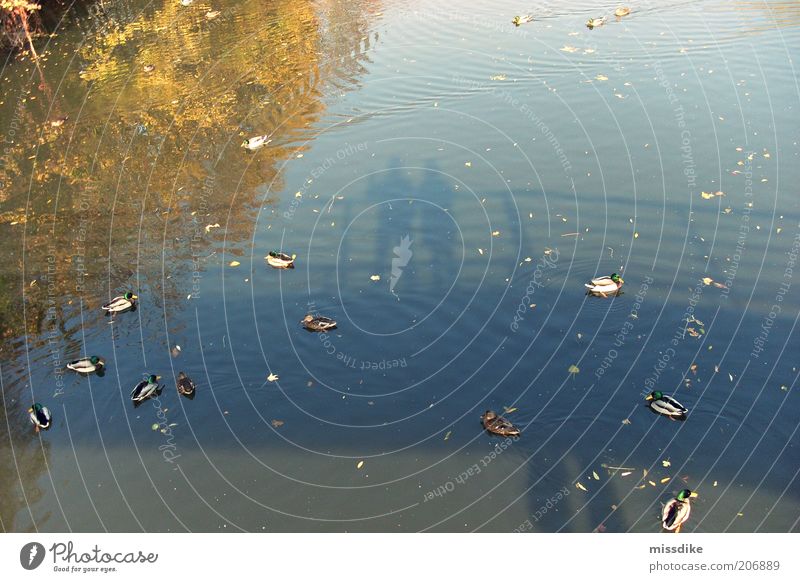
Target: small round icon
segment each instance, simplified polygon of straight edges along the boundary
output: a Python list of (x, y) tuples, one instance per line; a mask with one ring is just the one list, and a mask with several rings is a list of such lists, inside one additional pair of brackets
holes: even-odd
[(23, 546), (20, 552), (20, 562), (23, 568), (27, 570), (33, 570), (40, 566), (44, 559), (46, 552), (44, 546), (37, 542), (30, 542)]

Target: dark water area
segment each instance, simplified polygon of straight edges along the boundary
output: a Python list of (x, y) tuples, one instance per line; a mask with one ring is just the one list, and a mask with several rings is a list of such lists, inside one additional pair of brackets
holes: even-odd
[[(798, 391), (800, 225), (797, 56), (800, 7), (793, 2), (631, 2), (630, 16), (614, 18), (615, 3), (543, 3), (527, 6), (535, 21), (516, 27), (510, 21), (524, 8), (512, 2), (332, 1), (118, 1), (68, 9), (50, 37), (38, 39), (39, 67), (27, 53), (6, 54), (0, 78), (0, 343), (3, 419), (0, 428), (0, 524), (4, 531), (424, 531), (659, 532), (661, 505), (686, 486), (699, 493), (683, 532), (787, 532), (800, 528), (800, 449)], [(644, 404), (651, 389), (673, 395), (690, 410), (684, 423), (655, 415)], [(498, 411), (523, 430), (519, 439), (487, 435), (478, 419), (487, 408)], [(613, 271), (625, 277), (621, 294), (605, 298), (585, 294), (584, 282)], [(134, 385), (149, 373), (162, 375), (163, 393), (135, 408), (128, 396)], [(63, 369), (68, 361), (94, 353), (106, 359), (105, 375), (84, 377)], [(130, 289), (141, 298), (136, 310), (107, 318), (99, 306)], [(53, 428), (35, 434), (25, 411), (35, 401), (51, 408)], [(308, 333), (298, 322), (309, 311), (332, 317), (339, 327), (323, 334)], [(276, 248), (297, 255), (294, 270), (272, 270), (264, 258)], [(194, 399), (178, 396), (174, 382), (183, 370), (198, 384)], [(241, 147), (243, 140), (262, 134), (272, 141), (254, 152)], [(589, 30), (585, 21), (606, 15), (606, 24)]]

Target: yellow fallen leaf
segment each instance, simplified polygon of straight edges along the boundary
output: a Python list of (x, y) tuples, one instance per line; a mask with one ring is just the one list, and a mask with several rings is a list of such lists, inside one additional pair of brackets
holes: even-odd
[(498, 237), (500, 235), (500, 231), (494, 231), (491, 233), (493, 237)]
[(448, 431), (445, 436), (444, 439), (445, 441), (449, 439), (451, 435), (452, 431)]
[(364, 461), (362, 459), (357, 465), (357, 469), (361, 469), (364, 465)]
[(373, 281), (378, 281), (381, 279), (380, 275), (376, 275), (371, 275), (370, 278)]
[(704, 277), (702, 280), (705, 285), (710, 285), (713, 283), (713, 279), (712, 279), (709, 277)]
[(267, 379), (269, 382), (273, 382), (279, 379), (279, 376), (273, 373), (270, 373)]
[(471, 162), (465, 162), (465, 166), (467, 167), (471, 167), (472, 163), (471, 165)]
[(671, 466), (671, 462), (668, 460), (663, 460), (662, 462), (662, 466), (666, 468)]
[(592, 475), (595, 480), (599, 480), (599, 476), (596, 471), (593, 471)]
[(580, 372), (580, 370), (577, 366), (573, 364), (568, 369), (569, 373), (572, 374), (576, 374)]
[(648, 482), (651, 486), (655, 487), (656, 485), (656, 483), (654, 481), (650, 480)]
[(623, 477), (625, 477), (631, 474), (633, 472), (629, 471), (625, 471), (627, 472), (622, 472), (621, 475)]
[(234, 267), (236, 267), (240, 265), (241, 263), (235, 260), (234, 260), (230, 262), (229, 266)]
[(669, 477), (665, 477), (660, 480), (660, 483), (663, 484), (669, 481), (670, 481), (671, 478)]
[(599, 81), (607, 81), (608, 79), (608, 77), (602, 74), (597, 74), (599, 75), (596, 75), (595, 79)]
[(504, 405), (504, 409), (507, 414), (509, 414), (514, 412), (518, 410), (518, 408), (516, 407), (510, 407), (512, 408), (506, 407)]
[(579, 482), (577, 482), (576, 485), (577, 488), (583, 491), (589, 491)]
[(561, 51), (569, 53), (574, 53), (578, 51), (579, 50), (575, 47), (567, 45), (566, 45), (560, 49)]

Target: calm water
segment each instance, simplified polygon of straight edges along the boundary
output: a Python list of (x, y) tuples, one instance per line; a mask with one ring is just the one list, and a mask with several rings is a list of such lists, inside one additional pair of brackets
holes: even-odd
[[(516, 28), (509, 21), (523, 9), (515, 2), (331, 1), (164, 1), (122, 0), (67, 12), (54, 37), (40, 41), (41, 69), (25, 55), (3, 61), (0, 113), (0, 249), (3, 417), (0, 430), (0, 521), (5, 531), (473, 531), (659, 531), (660, 505), (686, 486), (700, 493), (685, 531), (797, 531), (800, 527), (797, 253), (800, 239), (797, 55), (800, 5), (788, 2), (631, 2), (632, 15), (615, 20), (615, 3), (552, 3), (527, 6), (536, 21)], [(683, 424), (652, 415), (642, 397), (655, 387), (676, 396), (691, 412)], [(478, 420), (484, 409), (504, 409), (524, 433), (513, 443), (486, 435)], [(624, 293), (611, 300), (585, 296), (583, 282), (614, 270), (625, 277)], [(162, 396), (134, 409), (127, 395), (144, 373), (164, 376)], [(85, 353), (106, 357), (107, 373), (87, 378), (63, 373), (62, 364)], [(129, 288), (141, 295), (139, 309), (108, 321), (98, 307)], [(340, 327), (328, 335), (306, 333), (297, 322), (310, 310), (336, 318)], [(53, 429), (35, 435), (24, 412), (33, 400), (51, 407)], [(263, 257), (274, 248), (298, 254), (294, 271), (270, 270)], [(173, 380), (184, 369), (199, 385), (194, 401), (177, 397)], [(240, 148), (242, 139), (264, 133), (273, 141), (255, 153)], [(584, 22), (608, 14), (606, 25), (589, 31)]]

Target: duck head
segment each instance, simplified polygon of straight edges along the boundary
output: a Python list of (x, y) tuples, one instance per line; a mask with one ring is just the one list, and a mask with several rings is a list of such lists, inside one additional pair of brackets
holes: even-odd
[(659, 391), (652, 391), (646, 398), (646, 400), (650, 401), (651, 400), (658, 400), (662, 398), (663, 397), (663, 393)]
[(688, 489), (682, 489), (678, 494), (676, 498), (680, 501), (687, 501), (691, 498), (694, 498), (698, 496), (698, 494)]

